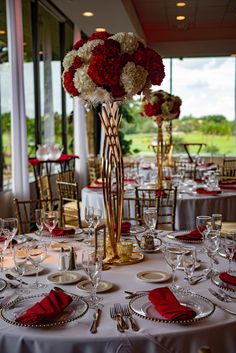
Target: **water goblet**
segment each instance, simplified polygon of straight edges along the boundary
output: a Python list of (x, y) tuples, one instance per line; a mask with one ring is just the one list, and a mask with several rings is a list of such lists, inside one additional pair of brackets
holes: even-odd
[(207, 216), (201, 215), (202, 216), (197, 216), (196, 220), (196, 224), (198, 231), (202, 234), (203, 238), (205, 234), (212, 226), (212, 218), (211, 216)]
[(231, 231), (223, 233), (223, 236), (221, 244), (223, 248), (226, 255), (226, 257), (228, 260), (228, 267), (227, 272), (230, 273), (232, 272), (231, 266), (236, 250), (236, 232)]
[(89, 231), (88, 234), (88, 238), (91, 239), (92, 237), (92, 228), (94, 220), (94, 208), (90, 206), (86, 206), (85, 209), (85, 219), (88, 224)]
[(35, 212), (35, 222), (38, 229), (39, 235), (40, 236), (41, 236), (44, 226), (44, 216), (45, 210), (41, 209), (36, 209)]
[(221, 231), (222, 225), (222, 214), (212, 214), (212, 228), (213, 230), (217, 230)]
[(146, 224), (150, 230), (151, 234), (154, 235), (154, 231), (156, 227), (157, 219), (157, 209), (155, 207), (151, 207), (144, 210), (144, 220)]
[(93, 250), (84, 250), (82, 253), (82, 265), (85, 272), (88, 276), (91, 284), (91, 292), (90, 296), (85, 299), (89, 302), (89, 303), (91, 307), (96, 307), (100, 302), (103, 298), (102, 297), (98, 297), (96, 293), (97, 289), (97, 287), (101, 279), (102, 265), (102, 257), (100, 253), (97, 253)]
[(220, 235), (220, 231), (218, 230), (208, 229), (210, 230), (206, 231), (204, 236), (203, 243), (204, 248), (210, 260), (210, 266), (208, 270), (208, 272), (212, 277), (216, 272), (216, 270), (214, 268), (214, 257), (216, 254), (219, 248), (221, 240)]
[(14, 246), (13, 253), (13, 262), (14, 260), (15, 269), (19, 276), (20, 282), (20, 284), (18, 288), (17, 289), (17, 294), (25, 294), (29, 292), (27, 289), (23, 288), (22, 279), (23, 276), (25, 272), (25, 269), (28, 258), (28, 246), (25, 244), (20, 244), (22, 245), (18, 245)]
[(101, 220), (102, 216), (102, 210), (95, 208), (94, 207), (93, 222), (93, 227), (96, 228), (99, 224)]
[(165, 259), (167, 263), (171, 268), (172, 270), (172, 282), (171, 287), (173, 291), (178, 291), (178, 287), (176, 286), (175, 279), (175, 275), (177, 267), (181, 264), (182, 259), (183, 255), (185, 252), (184, 248), (178, 245), (172, 244), (164, 244), (162, 248), (162, 250), (164, 254)]
[(10, 240), (10, 232), (8, 230), (4, 230), (0, 236), (0, 272), (3, 272), (5, 270), (4, 267), (4, 253), (6, 250), (9, 244)]
[(58, 211), (46, 211), (48, 212), (44, 212), (44, 223), (45, 227), (49, 230), (50, 234), (50, 243), (52, 243), (53, 233), (53, 229), (57, 226), (58, 222)]
[(195, 269), (196, 265), (196, 249), (197, 248), (188, 246), (189, 247), (185, 247), (185, 251), (183, 255), (182, 262), (185, 273), (187, 277), (187, 282), (188, 284), (186, 290), (188, 292), (190, 292), (190, 288), (191, 278)]
[(35, 266), (36, 274), (36, 278), (35, 282), (29, 287), (34, 289), (43, 288), (47, 287), (47, 285), (38, 281), (39, 268), (39, 264), (43, 262), (46, 257), (47, 253), (47, 251), (46, 244), (40, 241), (37, 241), (33, 242), (29, 242), (28, 249), (28, 260)]

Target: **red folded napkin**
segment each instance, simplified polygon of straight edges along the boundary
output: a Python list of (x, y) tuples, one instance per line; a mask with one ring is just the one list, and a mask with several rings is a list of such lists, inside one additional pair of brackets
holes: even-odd
[(223, 273), (220, 273), (219, 277), (222, 281), (231, 285), (236, 286), (236, 276), (231, 275), (226, 272), (221, 272)]
[(93, 189), (103, 189), (103, 185), (102, 184), (98, 184), (96, 185), (87, 185), (86, 188)]
[(202, 177), (198, 178), (193, 179), (195, 180), (193, 181), (198, 182), (200, 183), (204, 181), (204, 178)]
[(67, 294), (61, 291), (51, 290), (49, 294), (43, 298), (40, 302), (38, 302), (28, 309), (14, 321), (24, 324), (41, 324), (53, 321), (72, 301), (72, 298)]
[(156, 192), (156, 196), (161, 197), (167, 197), (167, 194), (162, 190), (157, 190)]
[(198, 194), (213, 195), (217, 195), (221, 193), (221, 190), (212, 190), (212, 191), (204, 189), (205, 188), (197, 188), (196, 190)]
[(202, 234), (196, 229), (186, 234), (180, 235), (175, 236), (175, 239), (180, 240), (202, 240), (203, 238), (202, 239)]
[[(130, 230), (131, 226), (130, 222), (126, 221), (124, 222), (122, 222), (121, 227), (121, 233), (130, 233)], [(114, 226), (114, 230), (116, 230), (116, 223)]]
[(220, 188), (223, 190), (236, 190), (236, 185), (232, 185), (234, 184), (230, 185), (231, 184), (228, 185), (220, 184)]
[(73, 228), (61, 228), (57, 226), (53, 229), (52, 233), (53, 235), (54, 236), (64, 236), (71, 235), (75, 234), (75, 229)]
[(157, 288), (150, 291), (148, 297), (151, 302), (157, 311), (164, 317), (170, 320), (186, 320), (193, 319), (196, 315), (196, 313), (192, 308), (181, 305), (177, 299), (168, 287), (164, 287), (160, 288)]
[(145, 170), (151, 170), (152, 169), (151, 166), (143, 166), (142, 169)]
[(126, 178), (125, 177), (124, 182), (136, 182), (138, 181), (134, 178)]
[(94, 183), (97, 185), (103, 185), (104, 184), (102, 180), (96, 180)]
[(220, 185), (225, 184), (236, 184), (236, 179), (225, 179), (221, 181), (220, 184)]

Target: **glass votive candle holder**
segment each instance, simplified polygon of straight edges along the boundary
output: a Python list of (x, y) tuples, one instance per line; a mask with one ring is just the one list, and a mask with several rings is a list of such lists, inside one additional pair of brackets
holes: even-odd
[(117, 243), (117, 249), (119, 258), (121, 262), (128, 262), (130, 259), (132, 255), (133, 249), (133, 244), (132, 240), (123, 240)]

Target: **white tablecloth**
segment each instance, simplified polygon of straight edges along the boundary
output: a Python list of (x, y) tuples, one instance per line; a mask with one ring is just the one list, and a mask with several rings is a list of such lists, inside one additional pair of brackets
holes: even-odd
[[(215, 196), (185, 193), (178, 195), (176, 210), (176, 217), (175, 226), (176, 230), (187, 229), (194, 229), (196, 226), (196, 217), (199, 215), (210, 215), (214, 213), (221, 213), (223, 217), (223, 221), (227, 221), (236, 222), (236, 191), (222, 191), (222, 193)], [(105, 217), (105, 213), (103, 199), (103, 194), (102, 189), (90, 189), (86, 187), (82, 189), (82, 202), (83, 206), (93, 206), (99, 208), (103, 210), (103, 217)]]
[[(135, 316), (140, 328), (140, 332), (134, 332), (130, 330), (120, 333), (116, 330), (116, 323), (109, 318), (109, 307), (115, 303), (127, 304), (129, 300), (125, 299), (124, 290), (146, 290), (167, 285), (163, 283), (158, 284), (143, 282), (135, 276), (138, 272), (146, 270), (158, 270), (170, 273), (170, 269), (164, 260), (162, 253), (146, 254), (142, 262), (128, 266), (114, 266), (111, 270), (102, 272), (102, 279), (110, 281), (115, 285), (112, 290), (106, 293), (102, 293), (104, 306), (97, 334), (91, 334), (89, 330), (92, 320), (93, 310), (89, 309), (83, 317), (65, 326), (45, 329), (17, 327), (0, 320), (0, 353), (7, 353), (113, 353), (196, 353), (198, 348), (202, 345), (209, 345), (213, 353), (236, 353), (236, 317), (228, 314), (222, 310), (217, 308), (211, 316), (204, 320), (191, 325), (187, 325), (152, 322)], [(46, 270), (39, 275), (41, 281), (45, 281), (48, 285), (47, 292), (54, 286), (47, 279), (48, 274), (57, 270), (58, 252), (49, 252), (44, 264)], [(191, 287), (196, 292), (217, 302), (208, 291), (208, 287), (216, 287), (208, 280)], [(73, 285), (62, 286), (64, 289), (82, 295), (86, 294)], [(185, 274), (181, 271), (177, 271), (177, 279), (179, 283), (185, 284), (183, 278)], [(81, 256), (81, 250), (86, 245), (76, 242), (78, 260)], [(236, 311), (236, 305), (231, 303), (221, 303), (221, 305)], [(227, 263), (225, 259), (220, 258), (219, 269), (225, 268)], [(34, 281), (34, 275), (23, 278), (29, 282)], [(11, 295), (13, 290), (9, 289), (0, 295)], [(202, 260), (206, 260), (206, 254), (199, 254)], [(31, 294), (41, 291), (33, 290)]]

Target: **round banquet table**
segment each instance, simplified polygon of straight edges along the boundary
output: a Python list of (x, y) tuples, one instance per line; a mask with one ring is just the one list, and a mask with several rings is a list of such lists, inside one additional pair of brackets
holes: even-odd
[[(89, 309), (86, 314), (77, 320), (63, 326), (48, 328), (36, 328), (20, 327), (9, 324), (2, 319), (0, 321), (0, 352), (5, 353), (100, 353), (139, 353), (143, 352), (156, 353), (197, 353), (198, 348), (203, 345), (208, 345), (214, 353), (236, 353), (236, 316), (231, 315), (218, 308), (208, 318), (188, 325), (184, 324), (166, 323), (155, 322), (134, 316), (140, 328), (139, 332), (135, 332), (130, 329), (120, 334), (116, 329), (116, 323), (110, 319), (109, 310), (114, 303), (129, 304), (125, 297), (124, 290), (147, 290), (168, 285), (170, 281), (166, 283), (147, 283), (137, 278), (136, 274), (141, 271), (150, 270), (158, 270), (170, 273), (170, 269), (164, 260), (161, 252), (145, 254), (143, 262), (126, 266), (113, 266), (110, 270), (102, 272), (102, 279), (113, 282), (113, 287), (110, 291), (102, 293), (103, 299), (103, 306), (97, 334), (91, 334), (90, 330), (94, 309)], [(39, 276), (40, 281), (47, 283), (48, 287), (42, 291), (47, 293), (54, 285), (47, 280), (48, 273), (57, 272), (58, 252), (48, 251), (47, 257), (43, 265), (45, 269)], [(209, 279), (190, 287), (196, 293), (235, 311), (235, 303), (221, 303), (209, 293), (208, 287), (217, 288)], [(62, 287), (69, 292), (82, 295), (86, 293), (77, 288), (75, 284), (70, 284)], [(81, 250), (88, 245), (71, 240), (69, 241), (75, 245), (79, 264), (81, 256)], [(179, 284), (185, 285), (183, 270), (177, 272), (177, 280)], [(219, 257), (218, 269), (225, 269), (227, 263), (225, 259)], [(11, 296), (14, 289), (8, 289), (0, 294)], [(34, 276), (25, 276), (24, 281), (34, 282)], [(207, 255), (199, 253), (203, 266)], [(10, 265), (11, 259), (7, 257), (5, 265)], [(39, 293), (40, 290), (32, 290), (31, 294)], [(236, 271), (235, 261), (233, 265)], [(83, 270), (77, 270), (82, 274)], [(4, 278), (3, 272), (0, 278)]]
[[(220, 193), (214, 196), (210, 195), (205, 195), (193, 193), (184, 193), (178, 194), (176, 209), (175, 230), (188, 229), (194, 229), (196, 226), (196, 217), (200, 215), (210, 215), (214, 213), (218, 213), (222, 214), (223, 221), (234, 222), (236, 221), (236, 191), (225, 190)], [(83, 206), (92, 206), (99, 208), (103, 211), (103, 217), (105, 217), (105, 213), (102, 188), (92, 188), (84, 187), (81, 192), (82, 202)], [(84, 218), (83, 211), (82, 209), (82, 218)]]

